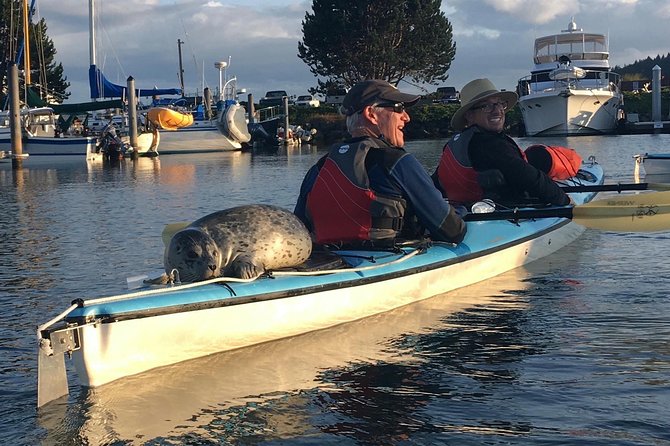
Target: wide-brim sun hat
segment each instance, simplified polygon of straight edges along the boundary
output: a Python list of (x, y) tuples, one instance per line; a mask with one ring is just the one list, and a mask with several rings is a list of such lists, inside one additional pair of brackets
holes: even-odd
[(365, 80), (357, 83), (348, 91), (343, 101), (341, 109), (344, 114), (351, 115), (360, 111), (367, 106), (382, 102), (393, 103), (402, 103), (408, 106), (414, 105), (420, 98), (421, 96), (402, 92), (396, 87), (384, 80), (372, 79), (374, 80)]
[(513, 107), (517, 102), (518, 96), (515, 92), (498, 90), (489, 79), (483, 78), (481, 79), (476, 79), (466, 84), (461, 91), (461, 107), (452, 115), (451, 125), (456, 131), (460, 131), (464, 129), (465, 125), (465, 114), (475, 105), (480, 101), (492, 97), (499, 97), (508, 103), (508, 109)]

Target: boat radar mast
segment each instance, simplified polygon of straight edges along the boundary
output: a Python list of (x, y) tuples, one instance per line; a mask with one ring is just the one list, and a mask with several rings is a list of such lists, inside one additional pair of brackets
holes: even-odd
[(584, 30), (580, 28), (578, 29), (575, 21), (574, 16), (570, 18), (572, 19), (568, 25), (568, 29), (564, 30), (561, 31), (564, 32), (571, 32), (569, 33), (576, 32), (581, 32)]

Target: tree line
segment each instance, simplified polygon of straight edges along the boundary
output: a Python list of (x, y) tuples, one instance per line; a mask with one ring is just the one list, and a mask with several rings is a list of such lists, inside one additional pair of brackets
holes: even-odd
[(623, 80), (629, 81), (642, 80), (651, 80), (654, 66), (659, 66), (661, 69), (661, 73), (670, 73), (670, 52), (664, 56), (657, 55), (655, 58), (648, 57), (642, 60), (637, 60), (633, 63), (621, 67), (617, 66), (612, 70), (621, 75)]
[[(43, 100), (47, 100), (51, 103), (61, 103), (71, 95), (67, 90), (70, 85), (64, 73), (62, 64), (56, 61), (55, 57), (57, 53), (54, 42), (48, 37), (46, 19), (42, 18), (35, 23), (30, 22), (28, 29), (28, 50), (30, 65), (30, 79), (33, 90), (38, 92)], [(5, 105), (8, 93), (8, 71), (11, 64), (16, 63), (20, 73), (21, 97), (23, 97), (23, 91), (26, 77), (24, 72), (25, 38), (23, 27), (23, 0), (0, 0), (0, 83), (1, 87), (0, 98)], [(29, 16), (32, 20), (32, 11), (28, 10)]]

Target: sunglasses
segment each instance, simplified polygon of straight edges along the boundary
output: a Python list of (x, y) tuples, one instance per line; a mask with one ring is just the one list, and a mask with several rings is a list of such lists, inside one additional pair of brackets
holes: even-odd
[(385, 108), (391, 108), (396, 113), (403, 113), (405, 110), (405, 104), (403, 103), (381, 103), (383, 104), (378, 104), (375, 106)]
[(482, 105), (471, 107), (471, 110), (482, 110), (486, 113), (490, 113), (491, 112), (497, 107), (501, 108), (502, 111), (506, 111), (508, 108), (508, 102), (506, 101), (498, 101), (500, 102), (488, 103)]

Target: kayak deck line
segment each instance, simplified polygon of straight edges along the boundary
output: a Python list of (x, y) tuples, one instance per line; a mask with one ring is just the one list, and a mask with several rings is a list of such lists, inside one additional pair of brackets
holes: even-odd
[[(331, 252), (343, 259), (341, 264), (329, 263), (330, 268), (311, 270), (276, 270), (255, 279), (216, 278), (209, 281), (147, 289), (119, 295), (76, 301), (65, 312), (38, 327), (38, 407), (67, 393), (68, 386), (64, 363), (65, 355), (72, 358), (80, 386), (94, 387), (155, 368), (223, 351), (232, 350), (325, 328), (367, 317), (482, 281), (551, 254), (579, 237), (586, 229), (568, 218), (553, 216), (536, 219), (521, 219), (468, 222), (468, 232), (462, 244), (433, 242), (425, 246), (403, 246), (397, 251), (338, 249)], [(598, 164), (584, 164), (586, 178), (592, 177), (593, 181), (578, 179), (587, 184), (601, 184), (605, 175)], [(596, 195), (591, 191), (570, 194), (577, 204), (584, 204)]]

